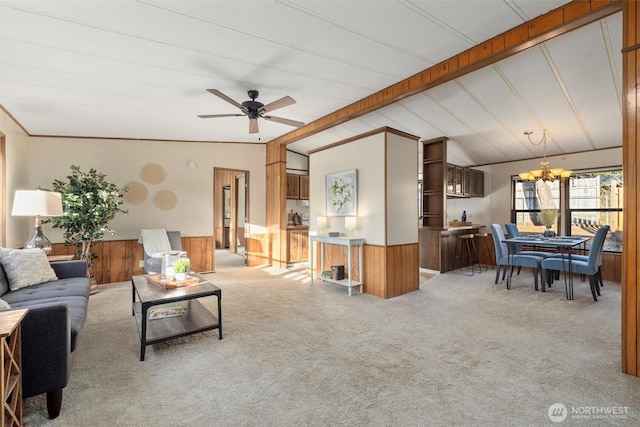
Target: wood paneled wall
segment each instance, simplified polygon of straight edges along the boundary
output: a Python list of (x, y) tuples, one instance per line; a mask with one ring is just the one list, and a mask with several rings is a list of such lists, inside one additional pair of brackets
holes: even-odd
[(640, 177), (640, 151), (637, 146), (640, 139), (640, 108), (638, 104), (640, 97), (640, 55), (638, 50), (640, 46), (640, 5), (635, 1), (623, 1), (623, 80), (622, 84), (623, 100), (623, 170), (625, 183), (623, 239), (624, 245), (623, 255), (622, 290), (622, 371), (628, 374), (640, 377), (640, 293), (639, 289), (640, 269), (640, 219), (638, 214), (640, 207), (638, 196)]
[(390, 298), (405, 294), (419, 289), (419, 246), (416, 242), (415, 244), (410, 244), (387, 246), (385, 250), (386, 260), (385, 258), (386, 272), (385, 276), (386, 284), (386, 292), (384, 298)]
[(286, 147), (278, 143), (268, 142), (266, 149), (266, 221), (267, 235), (266, 254), (271, 265), (278, 268), (285, 268), (287, 259), (286, 218)]
[(256, 266), (268, 264), (270, 262), (267, 249), (268, 245), (268, 234), (255, 234), (250, 236), (245, 243), (247, 266)]
[[(391, 246), (363, 245), (363, 292), (383, 298), (391, 298), (419, 289), (418, 243), (412, 244)], [(320, 244), (314, 241), (314, 263), (313, 267), (316, 274), (320, 275), (320, 257), (324, 255), (324, 269), (329, 270), (332, 265), (342, 265), (347, 266), (347, 255), (348, 247), (339, 245), (324, 244), (324, 253), (320, 255)], [(351, 272), (345, 271), (345, 276), (351, 274), (352, 280), (359, 280), (359, 262), (358, 247), (352, 247), (352, 267)]]
[[(97, 255), (92, 272), (98, 284), (103, 284), (130, 280), (132, 275), (144, 274), (144, 268), (139, 266), (139, 261), (144, 259), (143, 246), (136, 240), (116, 240), (103, 242), (95, 246), (93, 252)], [(207, 272), (214, 271), (213, 258), (214, 246), (212, 237), (207, 236), (203, 237), (182, 237), (182, 248), (186, 251), (191, 263), (192, 270), (196, 272)], [(75, 247), (66, 246), (62, 243), (54, 243), (51, 255), (76, 255)]]

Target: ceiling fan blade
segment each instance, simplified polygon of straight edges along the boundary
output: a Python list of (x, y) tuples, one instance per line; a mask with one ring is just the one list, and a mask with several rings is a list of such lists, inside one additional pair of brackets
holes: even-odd
[(250, 119), (249, 122), (249, 132), (250, 134), (254, 134), (259, 132), (258, 124), (258, 120), (256, 119)]
[(224, 100), (238, 108), (242, 109), (242, 105), (236, 101), (216, 89), (207, 89), (208, 92)]
[(244, 116), (244, 114), (240, 114), (239, 113), (235, 114), (220, 114), (202, 115), (198, 115), (199, 118), (210, 118), (229, 117)]
[(271, 116), (263, 116), (264, 119), (295, 127), (300, 127), (304, 125), (304, 122), (297, 121), (289, 119), (279, 117)]
[(294, 99), (289, 96), (284, 96), (284, 97), (265, 105), (261, 110), (268, 112), (296, 103)]

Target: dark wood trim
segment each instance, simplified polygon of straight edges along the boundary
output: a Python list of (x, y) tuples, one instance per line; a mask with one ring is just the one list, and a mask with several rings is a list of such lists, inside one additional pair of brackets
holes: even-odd
[(390, 127), (384, 126), (352, 137), (309, 151), (309, 155), (315, 153), (319, 152), (352, 142), (358, 140), (374, 135), (382, 133), (390, 133), (409, 138), (419, 140), (420, 137), (395, 129)]

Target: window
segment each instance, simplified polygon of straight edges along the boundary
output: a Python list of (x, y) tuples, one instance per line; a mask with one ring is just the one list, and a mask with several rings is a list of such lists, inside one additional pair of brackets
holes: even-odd
[[(521, 181), (518, 177), (514, 181), (514, 197), (512, 215), (512, 221), (516, 223), (521, 233), (526, 234), (543, 233), (547, 227), (544, 223), (547, 217), (542, 215), (543, 210), (551, 210), (555, 209), (557, 214), (560, 204), (560, 186), (558, 181), (552, 183), (539, 181), (535, 183)], [(558, 233), (558, 214), (549, 217), (550, 229)]]
[[(577, 171), (566, 181), (543, 182), (539, 181), (535, 183), (521, 181), (517, 176), (513, 180), (512, 221), (516, 223), (522, 234), (541, 234), (548, 228), (544, 223), (546, 218), (551, 225), (550, 229), (559, 234), (587, 236), (592, 237), (600, 226), (607, 224), (612, 228), (605, 242), (604, 251), (621, 252), (622, 247), (623, 191), (623, 176), (621, 168), (607, 168), (609, 169)], [(544, 209), (557, 209), (557, 215), (549, 215), (555, 213)]]
[(592, 236), (599, 226), (608, 224), (611, 230), (605, 242), (604, 251), (621, 252), (622, 248), (623, 190), (623, 175), (621, 169), (608, 169), (610, 170), (581, 171), (574, 173), (567, 183), (568, 191), (567, 227), (572, 235)]

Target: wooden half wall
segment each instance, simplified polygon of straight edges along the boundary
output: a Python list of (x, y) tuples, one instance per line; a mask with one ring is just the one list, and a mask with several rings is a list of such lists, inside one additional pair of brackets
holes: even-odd
[[(121, 240), (105, 241), (95, 246), (93, 251), (97, 257), (92, 268), (92, 272), (98, 284), (127, 281), (131, 280), (132, 275), (144, 274), (144, 268), (139, 266), (139, 261), (144, 259), (143, 246), (137, 240)], [(214, 249), (214, 240), (212, 236), (204, 236), (202, 237), (182, 237), (182, 248), (186, 251), (191, 263), (192, 270), (196, 272), (209, 272), (214, 271), (213, 259)], [(62, 243), (54, 243), (51, 255), (76, 255), (75, 247), (66, 246)]]
[[(382, 298), (391, 298), (420, 289), (419, 288), (418, 244), (413, 244), (390, 246), (382, 246), (365, 244), (363, 248), (363, 292)], [(320, 256), (323, 256), (325, 269), (329, 269), (332, 265), (347, 265), (347, 246), (324, 244), (324, 253), (320, 255), (320, 247), (319, 243), (314, 243), (314, 253), (319, 254), (314, 257), (314, 269), (316, 277), (320, 276)], [(345, 271), (345, 275), (351, 275), (353, 280), (361, 280), (358, 274), (359, 266), (358, 247), (351, 247), (352, 271)], [(326, 286), (341, 286), (327, 282)], [(324, 284), (319, 279), (313, 283)]]

